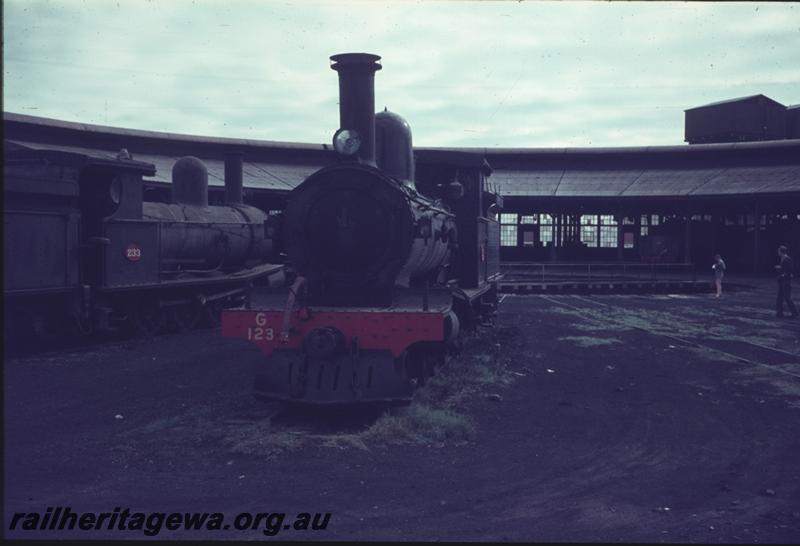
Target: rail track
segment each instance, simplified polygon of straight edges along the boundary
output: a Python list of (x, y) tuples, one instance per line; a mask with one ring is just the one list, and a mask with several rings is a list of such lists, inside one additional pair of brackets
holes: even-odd
[[(611, 322), (624, 327), (638, 330), (653, 335), (666, 338), (682, 344), (704, 349), (713, 352), (721, 354), (739, 361), (769, 369), (775, 372), (800, 379), (800, 367), (795, 371), (785, 370), (777, 365), (769, 364), (756, 360), (695, 340), (663, 332), (656, 329), (633, 325), (606, 315), (602, 319), (586, 314), (586, 308), (574, 305), (561, 299), (543, 295), (538, 295), (542, 298), (555, 304), (573, 309), (581, 313), (584, 318), (601, 323)], [(714, 341), (729, 343), (733, 341), (740, 344), (753, 346), (762, 351), (766, 351), (779, 355), (784, 361), (787, 356), (791, 358), (791, 362), (786, 362), (800, 365), (800, 355), (792, 352), (741, 339), (733, 340), (717, 336), (713, 336)], [(577, 295), (570, 295), (571, 299), (587, 302), (599, 307), (625, 312), (626, 308)]]
[(61, 332), (44, 336), (13, 337), (8, 331), (4, 332), (4, 354), (6, 358), (19, 358), (44, 355), (76, 352), (120, 345), (138, 343), (162, 336), (179, 336), (201, 332), (215, 333), (219, 326), (202, 325), (187, 331), (166, 331), (150, 335), (134, 332), (119, 330), (100, 331), (87, 334), (75, 334), (68, 332)]
[(672, 292), (694, 293), (711, 291), (711, 284), (707, 281), (677, 280), (605, 279), (593, 279), (555, 280), (541, 281), (533, 279), (527, 280), (518, 278), (501, 280), (499, 287), (500, 293), (533, 294), (561, 294), (584, 293), (601, 293), (616, 294)]

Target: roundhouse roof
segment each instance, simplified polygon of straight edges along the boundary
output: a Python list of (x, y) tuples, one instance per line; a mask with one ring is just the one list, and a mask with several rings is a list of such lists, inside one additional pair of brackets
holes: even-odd
[(713, 107), (738, 103), (753, 102), (759, 100), (764, 100), (779, 106), (784, 106), (780, 103), (762, 94), (756, 94), (754, 95), (722, 100), (686, 109), (685, 112)]
[[(677, 197), (762, 194), (800, 194), (800, 139), (771, 141), (663, 146), (575, 148), (459, 148), (416, 147), (417, 161), (446, 161), (453, 152), (483, 156), (493, 168), (492, 182), (501, 194), (510, 197)], [(196, 155), (208, 165), (210, 186), (223, 186), (225, 153), (233, 151), (245, 152), (243, 185), (250, 188), (282, 192), (288, 191), (317, 169), (334, 161), (335, 157), (329, 145), (198, 136), (100, 126), (3, 112), (6, 148), (58, 149), (103, 158), (114, 158), (121, 147), (126, 148), (136, 160), (152, 163), (157, 169), (151, 181), (169, 183), (173, 163), (183, 155)]]

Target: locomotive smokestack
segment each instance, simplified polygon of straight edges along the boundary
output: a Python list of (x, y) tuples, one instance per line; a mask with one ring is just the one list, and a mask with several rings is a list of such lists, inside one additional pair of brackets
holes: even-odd
[(337, 71), (339, 78), (340, 128), (356, 130), (361, 138), (361, 145), (356, 154), (364, 163), (375, 164), (374, 73), (382, 68), (378, 61), (382, 58), (378, 55), (363, 53), (346, 53), (331, 56), (332, 69)]
[(239, 152), (232, 152), (225, 155), (224, 174), (225, 196), (225, 203), (230, 205), (243, 204), (243, 153)]

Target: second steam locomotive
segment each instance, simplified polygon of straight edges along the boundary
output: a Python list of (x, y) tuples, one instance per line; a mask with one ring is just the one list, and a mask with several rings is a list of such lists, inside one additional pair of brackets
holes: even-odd
[(32, 339), (33, 343), (62, 331), (128, 330), (148, 335), (165, 330), (188, 330), (202, 322), (217, 324), (222, 308), (242, 305), (255, 281), (282, 269), (280, 265), (267, 263), (273, 253), (266, 212), (242, 203), (242, 156), (234, 153), (226, 158), (226, 205), (208, 206), (208, 173), (203, 162), (192, 156), (180, 158), (173, 167), (170, 203), (150, 202), (143, 199), (143, 178), (156, 172), (152, 164), (133, 160), (125, 149), (114, 159), (49, 147), (36, 150), (9, 140), (4, 141), (4, 310), (6, 342)]
[(486, 179), (492, 171), (482, 156), (451, 152), (445, 161), (414, 157), (410, 127), (400, 116), (387, 111), (374, 114), (374, 73), (381, 68), (379, 55), (348, 53), (330, 57), (339, 76), (340, 127), (332, 139), (338, 161), (317, 171), (291, 191), (278, 230), (278, 241), (296, 275), (287, 292), (275, 292), (252, 299), (252, 309), (226, 310), (222, 317), (223, 335), (251, 340), (269, 357), (257, 371), (256, 392), (271, 398), (310, 403), (341, 402), (390, 402), (410, 400), (414, 387), (426, 380), (456, 342), (460, 329), (491, 318), (495, 308), (499, 270), (499, 226), (494, 216), (501, 204), (497, 195), (487, 191)]

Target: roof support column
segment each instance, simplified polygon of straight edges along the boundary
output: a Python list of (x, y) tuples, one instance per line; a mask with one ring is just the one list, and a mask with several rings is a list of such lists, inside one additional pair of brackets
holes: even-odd
[(761, 214), (760, 211), (759, 200), (754, 200), (754, 228), (753, 251), (753, 272), (758, 273), (758, 266), (760, 251), (760, 231), (761, 225), (760, 218)]
[(790, 207), (789, 220), (789, 237), (787, 242), (790, 247), (790, 251), (794, 252), (795, 255), (800, 256), (800, 210), (797, 209), (793, 210)]
[(624, 219), (622, 203), (618, 201), (617, 213), (616, 217), (617, 221), (617, 261), (620, 262), (624, 261), (624, 233), (623, 224)]
[(634, 244), (637, 251), (639, 255), (639, 261), (641, 261), (641, 256), (642, 252), (641, 247), (642, 242), (641, 227), (642, 227), (641, 220), (641, 209), (638, 207), (636, 207), (634, 217)]
[(552, 215), (554, 225), (553, 227), (554, 231), (552, 245), (551, 261), (556, 262), (558, 261), (558, 252), (557, 248), (561, 237), (561, 213), (554, 211)]
[(711, 250), (714, 255), (719, 253), (719, 249), (717, 247), (717, 235), (719, 219), (720, 219), (719, 215), (715, 213), (711, 213)]
[(691, 263), (691, 238), (692, 233), (691, 224), (692, 212), (690, 204), (687, 200), (685, 210), (684, 233), (684, 263)]

